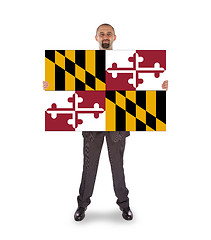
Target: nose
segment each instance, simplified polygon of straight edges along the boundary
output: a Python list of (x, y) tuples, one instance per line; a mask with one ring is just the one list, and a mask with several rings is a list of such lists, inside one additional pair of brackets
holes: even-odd
[(108, 37), (108, 35), (106, 33), (103, 37), (103, 39), (107, 39)]

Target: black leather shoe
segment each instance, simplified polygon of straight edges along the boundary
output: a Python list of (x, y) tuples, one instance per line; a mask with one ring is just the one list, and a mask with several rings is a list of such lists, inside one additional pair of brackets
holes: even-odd
[(132, 220), (133, 218), (133, 214), (129, 207), (127, 208), (123, 208), (125, 209), (120, 208), (122, 212), (122, 217), (126, 220)]
[(87, 208), (79, 207), (78, 207), (74, 215), (75, 222), (76, 221), (82, 221), (83, 220), (85, 216), (85, 212)]

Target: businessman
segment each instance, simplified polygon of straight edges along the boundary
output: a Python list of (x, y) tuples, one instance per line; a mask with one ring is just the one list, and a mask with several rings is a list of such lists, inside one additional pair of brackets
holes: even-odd
[[(102, 132), (91, 132), (82, 132), (84, 139), (83, 153), (84, 157), (83, 165), (83, 169), (81, 182), (79, 190), (79, 196), (77, 197), (78, 207), (74, 215), (74, 219), (77, 221), (80, 221), (84, 219), (86, 210), (91, 201), (90, 199), (92, 195), (93, 191), (98, 167), (100, 155), (103, 143), (105, 137), (107, 143), (108, 153), (111, 166), (113, 182), (114, 191), (117, 198), (116, 202), (122, 212), (122, 217), (126, 220), (133, 220), (133, 214), (130, 208), (128, 194), (129, 192), (126, 186), (125, 179), (123, 164), (123, 156), (125, 147), (126, 137), (130, 135), (130, 132), (126, 131)], [(116, 39), (115, 29), (109, 24), (101, 24), (97, 29), (95, 38), (99, 45), (99, 50), (113, 50), (113, 43)], [(168, 82), (167, 80), (162, 83), (162, 88), (168, 90)], [(45, 90), (48, 86), (48, 82), (43, 82), (43, 87)]]

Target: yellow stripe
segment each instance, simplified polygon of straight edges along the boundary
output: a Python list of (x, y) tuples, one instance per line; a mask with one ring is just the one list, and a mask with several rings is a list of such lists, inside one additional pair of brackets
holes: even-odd
[(146, 131), (156, 131), (147, 125), (146, 126)]
[(55, 64), (49, 60), (50, 59), (45, 58), (45, 82), (46, 80), (49, 84), (49, 87), (45, 90), (51, 90), (51, 91), (53, 90), (54, 92), (55, 88)]
[(158, 119), (156, 119), (156, 131), (166, 131), (166, 124), (161, 121)]
[(146, 111), (153, 115), (155, 118), (156, 116), (156, 91), (146, 91)]
[(85, 86), (85, 90), (88, 91), (93, 91), (95, 90), (86, 84)]
[(59, 52), (55, 51), (55, 64), (56, 64), (61, 67), (61, 68), (65, 70), (65, 57), (61, 54)]
[(141, 121), (146, 124), (146, 111), (137, 105), (136, 106), (136, 118), (140, 120)]
[(65, 88), (66, 92), (68, 90), (75, 90), (75, 77), (71, 74), (66, 71), (65, 72)]
[(116, 104), (123, 109), (126, 110), (126, 98), (121, 94), (117, 92), (116, 93)]
[(75, 77), (82, 81), (84, 84), (85, 82), (85, 70), (76, 64), (75, 65)]
[(87, 71), (94, 76), (95, 76), (95, 50), (86, 50), (85, 53), (85, 67), (86, 65), (85, 70)]
[(106, 88), (105, 87), (105, 83), (100, 80), (97, 78), (95, 78), (96, 84), (96, 90), (105, 90)]
[(115, 104), (108, 99), (106, 99), (106, 131), (116, 131), (116, 123), (115, 125), (116, 119), (116, 115)]
[(136, 131), (136, 118), (130, 114), (131, 113), (126, 112), (126, 131)]
[(70, 60), (75, 63), (75, 50), (65, 50), (65, 57), (66, 57)]
[(127, 98), (133, 102), (136, 103), (136, 91), (126, 91), (126, 98)]

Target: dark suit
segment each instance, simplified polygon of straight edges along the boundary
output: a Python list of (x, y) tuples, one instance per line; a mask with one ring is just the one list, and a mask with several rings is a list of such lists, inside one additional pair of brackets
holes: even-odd
[[(109, 133), (113, 141), (116, 142), (123, 139), (131, 134), (130, 133), (129, 131), (109, 131), (106, 133)], [(83, 131), (82, 133), (83, 137), (86, 137), (90, 139), (94, 139), (97, 133), (100, 133), (97, 131)]]
[(79, 207), (86, 207), (91, 203), (90, 197), (92, 196), (98, 167), (100, 155), (104, 139), (104, 136), (106, 136), (109, 158), (111, 166), (113, 181), (114, 190), (117, 198), (117, 203), (121, 208), (125, 208), (129, 207), (128, 189), (126, 188), (124, 172), (123, 163), (123, 157), (125, 146), (125, 138), (131, 134), (127, 131), (100, 132), (96, 132), (94, 131), (90, 132), (84, 131), (82, 134), (84, 138), (84, 145), (83, 150), (84, 156), (84, 160), (82, 177), (79, 191), (79, 195), (77, 199)]

